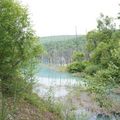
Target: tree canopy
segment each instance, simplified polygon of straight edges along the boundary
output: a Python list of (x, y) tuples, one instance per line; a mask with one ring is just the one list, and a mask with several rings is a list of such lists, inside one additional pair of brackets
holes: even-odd
[(11, 88), (12, 85), (10, 84), (14, 81), (15, 81), (19, 82), (22, 78), (22, 80), (25, 79), (28, 74), (28, 70), (30, 73), (30, 66), (35, 63), (35, 60), (37, 56), (41, 54), (42, 49), (37, 37), (35, 34), (35, 33), (32, 28), (30, 18), (29, 20), (29, 15), (26, 7), (23, 6), (18, 2), (14, 0), (0, 0), (0, 77), (2, 92), (4, 96), (4, 93), (10, 94)]

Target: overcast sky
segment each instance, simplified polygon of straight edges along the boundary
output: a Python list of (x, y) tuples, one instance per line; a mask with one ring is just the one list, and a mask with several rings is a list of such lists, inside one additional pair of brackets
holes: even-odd
[(85, 34), (87, 30), (88, 31), (94, 29), (96, 26), (96, 20), (101, 12), (107, 15), (111, 16), (116, 17), (118, 12), (120, 11), (120, 9), (118, 5), (120, 2), (120, 0), (20, 0), (23, 4), (28, 6), (31, 18), (31, 19), (33, 22), (34, 29), (35, 29), (37, 34), (40, 36), (62, 35), (76, 34), (75, 33), (75, 26), (77, 26), (77, 33), (80, 34)]

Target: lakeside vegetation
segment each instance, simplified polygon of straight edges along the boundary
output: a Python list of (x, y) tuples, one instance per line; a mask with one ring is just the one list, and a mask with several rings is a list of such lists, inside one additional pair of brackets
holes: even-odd
[(74, 73), (78, 72), (82, 72), (86, 74), (83, 76), (89, 80), (88, 82), (89, 88), (89, 89), (91, 92), (96, 94), (96, 100), (99, 101), (100, 106), (103, 107), (110, 107), (110, 103), (111, 104), (109, 100), (110, 98), (108, 97), (111, 91), (115, 88), (120, 89), (120, 29), (118, 28), (116, 28), (115, 23), (113, 18), (101, 14), (99, 19), (97, 21), (97, 27), (95, 30), (88, 32), (87, 37), (87, 42), (86, 49), (88, 53), (88, 60), (85, 59), (84, 55), (85, 54), (80, 52), (82, 51), (78, 51), (78, 53), (73, 54), (73, 57), (72, 62), (68, 67), (68, 71)]
[[(91, 99), (95, 101), (99, 108), (106, 111), (111, 114), (120, 114), (120, 106), (119, 102), (112, 100), (110, 95), (113, 93), (120, 95), (120, 28), (117, 28), (113, 18), (101, 14), (99, 19), (97, 21), (97, 28), (87, 33), (87, 35), (76, 35), (56, 36), (39, 38), (35, 33), (32, 27), (27, 8), (22, 5), (14, 0), (1, 0), (0, 3), (0, 43), (0, 108), (0, 120), (75, 120), (76, 118), (74, 111), (77, 107), (75, 107), (79, 104), (84, 104), (83, 100), (85, 95), (88, 99), (86, 103), (91, 102), (92, 103)], [(41, 60), (44, 64), (59, 65), (58, 70), (63, 71), (67, 71), (86, 78), (87, 85), (85, 89), (79, 85), (72, 88), (68, 87), (69, 93), (66, 99), (63, 103), (60, 101), (56, 101), (52, 95), (52, 91), (47, 95), (45, 99), (39, 96), (35, 93), (33, 93), (33, 86), (36, 79), (34, 75), (36, 73), (37, 67)], [(86, 114), (81, 115), (79, 120), (88, 120)], [(95, 110), (95, 108), (90, 107), (90, 109)], [(76, 106), (72, 103), (75, 102)], [(118, 21), (120, 18), (118, 15)]]

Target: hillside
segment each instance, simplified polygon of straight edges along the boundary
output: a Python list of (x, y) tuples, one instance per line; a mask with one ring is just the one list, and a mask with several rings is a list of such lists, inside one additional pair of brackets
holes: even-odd
[(55, 36), (41, 37), (40, 40), (47, 54), (43, 55), (42, 60), (44, 63), (55, 64), (67, 64), (71, 62), (72, 55), (74, 51), (78, 51), (83, 52), (85, 51), (86, 40), (86, 36), (84, 35), (79, 36), (71, 35), (62, 35), (60, 36)]
[[(72, 39), (76, 40), (76, 35), (60, 35), (56, 36), (52, 36), (40, 37), (40, 41), (43, 42), (57, 41), (61, 41), (70, 40), (74, 40)], [(85, 35), (77, 35), (77, 38), (81, 38), (85, 39)]]

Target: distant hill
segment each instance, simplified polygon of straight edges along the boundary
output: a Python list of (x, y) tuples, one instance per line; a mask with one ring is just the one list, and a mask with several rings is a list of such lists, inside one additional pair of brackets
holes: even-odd
[[(56, 41), (61, 41), (72, 40), (76, 40), (76, 35), (60, 35), (56, 36), (50, 36), (44, 37), (40, 37), (40, 41), (43, 42), (50, 42), (53, 41), (51, 42)], [(77, 39), (81, 38), (81, 40), (85, 39), (85, 35), (79, 35), (78, 34)]]
[(81, 35), (80, 37), (80, 35), (76, 37), (75, 35), (62, 35), (60, 36), (54, 36), (42, 37), (40, 38), (40, 42), (41, 42), (47, 54), (46, 54), (42, 56), (42, 60), (44, 63), (55, 64), (67, 64), (71, 62), (72, 55), (74, 51), (78, 51), (83, 52), (85, 51), (86, 40), (86, 36), (85, 35)]

